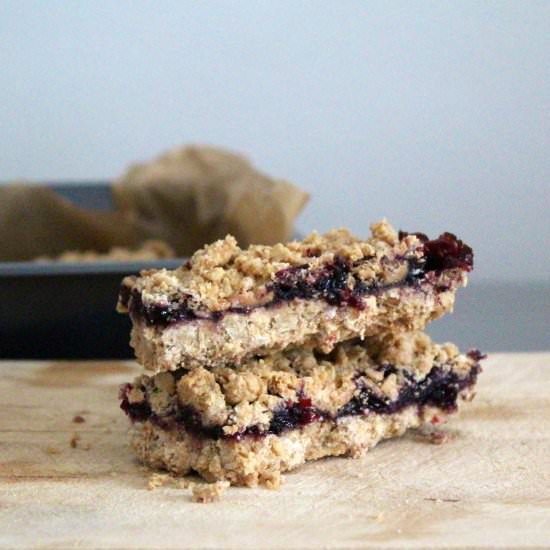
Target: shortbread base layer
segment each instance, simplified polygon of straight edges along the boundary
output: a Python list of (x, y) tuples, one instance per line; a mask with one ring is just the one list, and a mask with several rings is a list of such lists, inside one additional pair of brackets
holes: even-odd
[(446, 283), (446, 289), (442, 289), (433, 282), (425, 282), (416, 287), (394, 288), (366, 298), (364, 309), (331, 306), (320, 300), (297, 300), (271, 308), (259, 308), (248, 314), (230, 313), (218, 321), (198, 320), (183, 322), (168, 326), (150, 326), (139, 319), (133, 319), (131, 340), (138, 362), (150, 371), (156, 372), (201, 366), (205, 367), (223, 364), (239, 364), (247, 357), (269, 353), (284, 349), (290, 345), (329, 353), (337, 343), (348, 339), (422, 330), (427, 323), (440, 317), (446, 313), (452, 311), (457, 288), (466, 284), (466, 274), (456, 272), (453, 279), (438, 280), (438, 284)]
[[(351, 416), (332, 421), (317, 422), (277, 435), (271, 434), (259, 437), (249, 437), (225, 439), (211, 439), (198, 437), (181, 429), (165, 430), (148, 421), (135, 424), (132, 429), (132, 445), (139, 459), (152, 468), (166, 470), (176, 475), (184, 475), (194, 471), (209, 482), (227, 480), (233, 485), (253, 487), (260, 484), (274, 489), (280, 485), (282, 473), (294, 469), (307, 462), (330, 456), (341, 456), (360, 457), (382, 440), (403, 435), (407, 429), (419, 427), (424, 424), (444, 421), (450, 412), (434, 407), (425, 407), (411, 406), (394, 414), (369, 414), (365, 416)], [(464, 398), (470, 393), (469, 389), (460, 394)]]

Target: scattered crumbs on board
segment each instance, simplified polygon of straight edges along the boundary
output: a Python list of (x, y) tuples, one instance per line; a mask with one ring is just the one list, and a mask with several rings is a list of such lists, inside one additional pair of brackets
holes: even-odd
[(186, 478), (176, 478), (166, 473), (152, 473), (147, 480), (147, 489), (151, 491), (169, 485), (181, 489), (191, 489), (191, 501), (198, 503), (210, 503), (219, 501), (224, 493), (231, 484), (227, 481), (218, 481), (213, 483), (199, 482), (192, 481)]
[(55, 447), (52, 447), (50, 446), (45, 449), (45, 453), (49, 455), (57, 455), (61, 454), (61, 450)]
[(192, 502), (209, 503), (219, 501), (224, 493), (231, 484), (227, 481), (218, 481), (214, 483), (196, 483), (191, 485), (192, 497)]
[(76, 449), (78, 448), (87, 451), (91, 449), (91, 445), (88, 443), (81, 443), (82, 439), (79, 433), (74, 433), (69, 442), (69, 444), (72, 449)]

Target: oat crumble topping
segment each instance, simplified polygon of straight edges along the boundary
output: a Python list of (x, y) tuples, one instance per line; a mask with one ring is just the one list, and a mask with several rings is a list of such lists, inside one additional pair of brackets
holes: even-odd
[(334, 415), (356, 395), (361, 388), (370, 387), (380, 398), (395, 400), (404, 384), (413, 379), (421, 382), (435, 366), (466, 376), (475, 362), (451, 344), (437, 345), (423, 332), (390, 335), (382, 340), (371, 338), (364, 342), (351, 341), (340, 344), (331, 354), (323, 354), (299, 348), (291, 349), (248, 360), (232, 367), (223, 366), (206, 369), (202, 367), (162, 373), (152, 376), (140, 375), (126, 394), (130, 404), (147, 401), (153, 413), (159, 417), (172, 415), (176, 409), (189, 407), (198, 415), (203, 426), (221, 426), (226, 436), (243, 432), (249, 425), (267, 429), (277, 408), (292, 402), (297, 402), (305, 395), (311, 398), (312, 406)]
[[(333, 230), (323, 235), (313, 232), (303, 240), (271, 246), (253, 245), (244, 250), (239, 247), (234, 237), (230, 236), (206, 246), (195, 253), (186, 264), (175, 270), (152, 270), (142, 272), (140, 277), (127, 277), (123, 284), (140, 292), (143, 300), (150, 303), (161, 303), (185, 295), (190, 297), (187, 304), (198, 309), (199, 305), (211, 311), (222, 311), (231, 307), (244, 307), (268, 302), (272, 297), (267, 286), (277, 274), (286, 269), (307, 266), (308, 270), (315, 271), (339, 258), (350, 263), (349, 285), (353, 284), (353, 275), (357, 275), (364, 282), (379, 280), (387, 284), (402, 279), (407, 268), (402, 258), (420, 256), (422, 243), (413, 233), (399, 240), (397, 232), (386, 220), (371, 225), (372, 237), (365, 241), (355, 237), (346, 229)], [(119, 309), (124, 311), (124, 305), (119, 303)]]

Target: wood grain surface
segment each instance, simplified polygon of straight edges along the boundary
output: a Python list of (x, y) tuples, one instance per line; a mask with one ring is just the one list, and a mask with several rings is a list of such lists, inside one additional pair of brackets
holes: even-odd
[[(230, 488), (219, 503), (205, 504), (191, 503), (189, 491), (169, 486), (147, 491), (148, 473), (135, 461), (127, 443), (127, 421), (118, 407), (117, 386), (139, 372), (136, 364), (116, 362), (80, 363), (0, 362), (0, 548), (408, 548), (529, 548), (550, 546), (550, 353), (496, 354), (486, 360), (476, 399), (446, 426), (451, 440), (435, 446), (416, 433), (380, 445), (362, 459), (325, 459), (286, 475), (281, 490)], [(83, 418), (85, 422), (74, 422), (75, 415)]]

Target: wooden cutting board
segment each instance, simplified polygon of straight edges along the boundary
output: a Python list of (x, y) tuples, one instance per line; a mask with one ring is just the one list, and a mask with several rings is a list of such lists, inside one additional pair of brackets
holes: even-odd
[[(218, 504), (191, 503), (189, 491), (170, 487), (147, 490), (148, 473), (135, 462), (126, 438), (127, 421), (118, 408), (117, 385), (132, 378), (139, 370), (132, 362), (80, 363), (0, 362), (0, 548), (41, 548), (189, 548), (388, 548), (526, 548), (550, 546), (550, 353), (494, 355), (486, 361), (477, 396), (447, 428), (452, 440), (438, 446), (415, 434), (381, 444), (362, 459), (328, 459), (304, 467), (286, 476), (281, 490), (230, 488)], [(75, 424), (75, 415), (85, 420)]]

